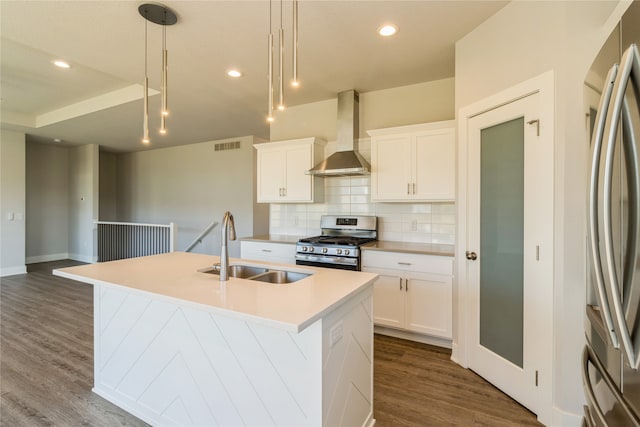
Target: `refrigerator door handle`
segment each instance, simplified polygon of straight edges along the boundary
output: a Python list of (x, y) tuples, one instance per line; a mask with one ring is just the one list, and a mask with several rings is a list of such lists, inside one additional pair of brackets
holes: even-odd
[[(605, 160), (604, 203), (604, 231), (606, 260), (609, 279), (609, 296), (612, 302), (617, 330), (628, 363), (634, 369), (638, 369), (640, 362), (640, 353), (636, 351), (626, 320), (621, 297), (620, 285), (615, 267), (615, 261), (612, 231), (612, 180), (615, 144), (618, 128), (618, 124), (621, 119), (625, 122), (630, 119), (625, 104), (625, 92), (633, 70), (636, 77), (640, 71), (638, 67), (638, 46), (632, 45), (624, 54), (621, 61), (621, 65), (614, 84), (612, 103), (607, 114), (607, 126), (605, 132), (607, 140), (607, 151)], [(637, 236), (634, 236), (631, 250), (635, 251)], [(630, 169), (629, 174), (637, 173), (637, 166)], [(629, 159), (627, 154), (627, 160), (637, 164), (637, 158)], [(638, 196), (636, 187), (636, 194), (631, 195), (637, 202)], [(638, 178), (631, 176), (632, 184)]]
[(613, 90), (613, 86), (619, 66), (615, 65), (608, 72), (606, 82), (597, 112), (592, 145), (593, 152), (591, 157), (592, 161), (591, 166), (589, 194), (589, 226), (592, 263), (595, 273), (596, 294), (602, 319), (608, 333), (609, 343), (615, 348), (619, 348), (619, 342), (614, 327), (611, 311), (605, 289), (603, 269), (598, 236), (598, 191), (600, 163), (606, 117)]
[(589, 373), (589, 364), (592, 364), (617, 402), (624, 411), (628, 417), (628, 420), (632, 422), (634, 427), (640, 427), (640, 420), (633, 410), (622, 396), (622, 394), (596, 355), (594, 354), (589, 346), (585, 346), (583, 351), (582, 360), (582, 376), (583, 384), (588, 403), (590, 415), (599, 420), (601, 425), (608, 426), (609, 424), (601, 408), (598, 403), (591, 381)]

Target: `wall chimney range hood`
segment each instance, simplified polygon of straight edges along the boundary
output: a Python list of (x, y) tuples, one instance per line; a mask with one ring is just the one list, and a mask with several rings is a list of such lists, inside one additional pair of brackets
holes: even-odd
[(337, 151), (310, 170), (306, 172), (308, 175), (321, 176), (343, 176), (366, 175), (370, 175), (370, 165), (357, 150), (357, 146), (359, 134), (359, 94), (354, 90), (338, 93), (337, 141)]

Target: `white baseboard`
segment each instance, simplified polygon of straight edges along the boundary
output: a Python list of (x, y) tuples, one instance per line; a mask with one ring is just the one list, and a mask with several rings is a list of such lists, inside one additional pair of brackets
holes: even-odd
[(69, 259), (70, 257), (69, 253), (57, 253), (55, 254), (51, 254), (35, 256), (27, 257), (26, 260), (26, 264), (30, 264), (43, 262), (56, 261), (65, 259)]
[(88, 263), (96, 263), (97, 261), (97, 257), (93, 257), (89, 255), (77, 254), (70, 253), (68, 258), (76, 261)]
[(422, 343), (452, 349), (452, 340), (430, 336), (407, 331), (384, 327), (385, 326), (374, 325), (374, 332), (380, 334)]
[(581, 427), (583, 418), (582, 414), (577, 414), (568, 412), (554, 406), (553, 409), (551, 427)]
[(27, 265), (22, 265), (24, 266), (19, 266), (0, 268), (0, 277), (3, 277), (15, 275), (25, 274), (27, 273), (26, 266)]

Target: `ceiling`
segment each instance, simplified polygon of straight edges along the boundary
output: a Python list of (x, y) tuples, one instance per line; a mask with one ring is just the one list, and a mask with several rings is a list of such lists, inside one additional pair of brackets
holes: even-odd
[[(176, 13), (179, 22), (166, 30), (169, 61), (169, 104), (168, 135), (159, 135), (161, 47), (161, 25), (148, 24), (150, 102), (150, 145), (142, 145), (142, 84), (144, 73), (144, 20), (137, 10), (142, 1), (21, 1), (1, 0), (0, 5), (1, 44), (0, 99), (2, 128), (24, 131), (31, 140), (50, 143), (56, 138), (69, 145), (95, 143), (107, 150), (119, 152), (134, 151), (249, 135), (268, 137), (267, 110), (267, 35), (269, 28), (269, 1), (167, 1), (163, 3)], [(349, 1), (299, 0), (299, 77), (302, 85), (296, 90), (285, 84), (285, 105), (292, 106), (334, 98), (338, 92), (351, 89), (365, 92), (454, 77), (454, 43), (505, 5), (507, 1)], [(291, 81), (292, 23), (292, 1), (271, 2), (274, 29), (279, 27), (281, 6), (285, 36), (285, 82)], [(399, 27), (398, 33), (389, 39), (378, 36), (375, 29), (390, 21)], [(71, 69), (63, 70), (52, 65), (53, 59), (63, 59), (71, 64)], [(239, 79), (228, 78), (226, 71), (234, 66), (245, 74)]]

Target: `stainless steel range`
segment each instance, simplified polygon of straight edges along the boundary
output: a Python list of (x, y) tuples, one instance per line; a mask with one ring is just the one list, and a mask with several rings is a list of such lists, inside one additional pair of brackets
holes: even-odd
[(345, 216), (323, 215), (321, 219), (321, 229), (323, 233), (319, 236), (300, 239), (297, 244), (296, 264), (359, 271), (361, 267), (360, 245), (377, 240), (377, 216)]

